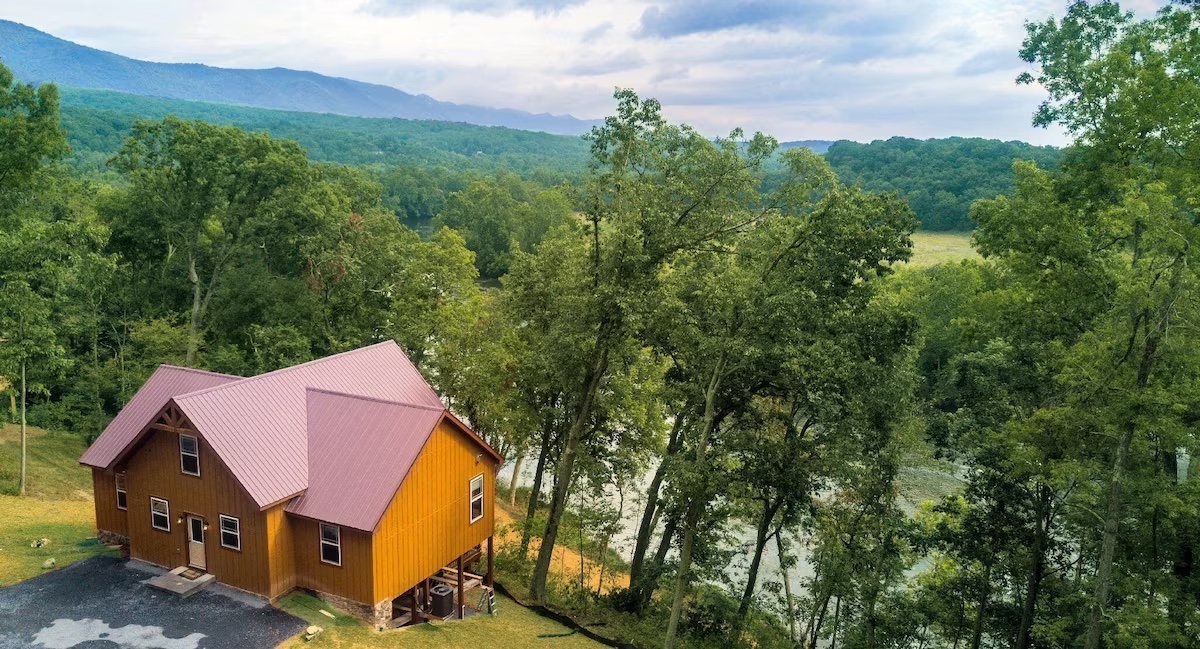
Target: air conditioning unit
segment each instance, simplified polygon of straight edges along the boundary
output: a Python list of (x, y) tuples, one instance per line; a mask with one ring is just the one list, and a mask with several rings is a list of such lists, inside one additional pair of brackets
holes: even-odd
[(439, 583), (433, 586), (430, 590), (432, 601), (431, 609), (434, 616), (445, 618), (450, 616), (454, 613), (455, 599), (454, 590), (446, 584)]

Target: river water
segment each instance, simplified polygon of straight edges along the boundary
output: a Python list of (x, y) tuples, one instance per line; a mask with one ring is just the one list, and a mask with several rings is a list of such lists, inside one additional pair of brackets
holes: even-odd
[[(936, 498), (955, 489), (962, 484), (961, 470), (955, 474), (943, 470), (920, 467), (903, 469), (901, 475), (901, 507), (910, 514), (926, 498)], [(653, 475), (654, 468), (650, 468), (624, 495), (624, 508), (618, 531), (611, 542), (612, 548), (628, 562), (632, 559), (637, 529), (642, 515), (646, 490)], [(736, 598), (744, 588), (755, 543), (755, 530), (752, 525), (735, 521), (731, 526), (732, 537), (740, 549), (725, 569), (723, 583)], [(799, 561), (788, 571), (793, 593), (799, 592), (813, 575), (813, 569), (808, 559), (808, 552), (804, 538), (794, 538), (792, 544)], [(778, 552), (774, 542), (770, 542), (765, 549), (760, 568), (758, 580), (759, 588), (768, 581), (782, 582)], [(517, 481), (519, 486), (532, 487), (535, 467), (526, 462)], [(510, 484), (513, 465), (509, 463), (502, 467), (498, 475), (498, 482), (503, 485)], [(618, 506), (621, 497), (612, 489), (605, 495), (614, 509)], [(924, 567), (920, 565), (913, 570), (920, 572)], [(568, 507), (576, 506), (573, 498)]]

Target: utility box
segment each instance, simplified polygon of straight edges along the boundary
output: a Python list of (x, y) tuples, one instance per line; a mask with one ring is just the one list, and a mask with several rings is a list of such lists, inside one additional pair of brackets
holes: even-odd
[(433, 586), (430, 590), (432, 601), (431, 609), (434, 616), (445, 618), (454, 614), (455, 599), (454, 590), (446, 584), (439, 583)]

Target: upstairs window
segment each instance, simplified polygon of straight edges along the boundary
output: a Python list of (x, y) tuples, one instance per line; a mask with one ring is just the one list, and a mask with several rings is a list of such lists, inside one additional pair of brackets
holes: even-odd
[(116, 501), (118, 509), (123, 510), (127, 510), (127, 501), (126, 478), (125, 473), (116, 473), (115, 477)]
[(223, 515), (219, 515), (221, 545), (226, 548), (240, 550), (240, 520), (234, 517)]
[(183, 473), (189, 475), (196, 476), (200, 475), (198, 444), (197, 438), (194, 436), (181, 434), (179, 438), (180, 446), (181, 468)]
[(166, 532), (170, 532), (170, 518), (168, 501), (160, 498), (150, 497), (151, 513), (151, 519), (152, 527)]
[(320, 549), (322, 562), (328, 563), (337, 566), (341, 566), (340, 528), (336, 526), (324, 524), (320, 524)]
[(470, 523), (474, 523), (483, 518), (484, 512), (484, 478), (482, 474), (470, 480)]

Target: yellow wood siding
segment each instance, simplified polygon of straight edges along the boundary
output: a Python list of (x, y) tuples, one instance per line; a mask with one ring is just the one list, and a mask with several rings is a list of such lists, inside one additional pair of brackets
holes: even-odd
[[(494, 527), (494, 492), (497, 463), (451, 421), (444, 418), (422, 450), (377, 526), (373, 538), (375, 567), (373, 603), (398, 596), (492, 535)], [(469, 523), (470, 481), (481, 473), (484, 477), (484, 517), (473, 524)]]
[(117, 503), (115, 477), (115, 472), (97, 468), (92, 468), (94, 498), (96, 514), (96, 529), (109, 531), (124, 536), (128, 536), (127, 516), (126, 511), (118, 508)]
[[(151, 430), (142, 444), (125, 463), (128, 498), (128, 533), (131, 557), (169, 568), (187, 564), (187, 539), (186, 520), (179, 524), (178, 519), (185, 514), (200, 515), (208, 525), (205, 541), (207, 568), (222, 583), (266, 596), (271, 596), (271, 578), (268, 559), (268, 537), (266, 517), (212, 450), (201, 433), (197, 433), (200, 461), (200, 477), (191, 476), (181, 472), (178, 433)], [(219, 514), (237, 517), (240, 523), (241, 551), (221, 546)], [(168, 500), (171, 528), (168, 533), (151, 527), (150, 500), (151, 496)]]
[(372, 599), (372, 558), (371, 535), (341, 526), (341, 566), (336, 566), (321, 561), (319, 523), (311, 520), (289, 515), (296, 568), (296, 586), (351, 599), (366, 604), (373, 604), (377, 601)]
[(285, 512), (287, 501), (265, 511), (265, 521), (269, 559), (270, 581), (270, 597), (274, 600), (296, 587), (296, 567), (294, 556), (293, 521)]

